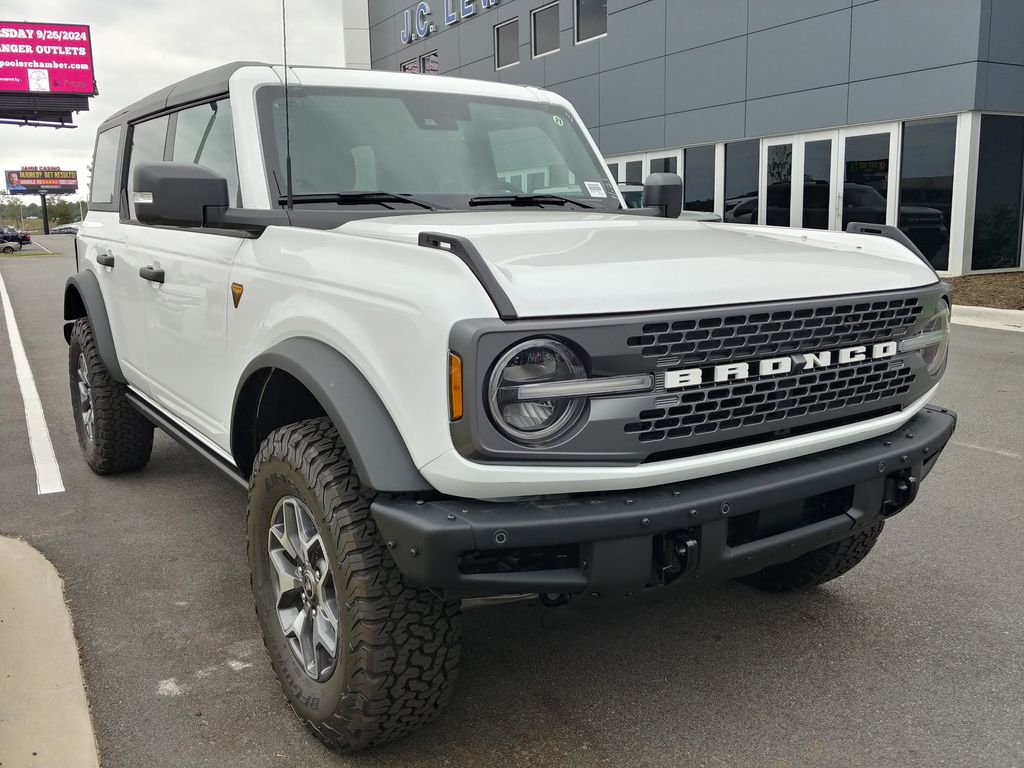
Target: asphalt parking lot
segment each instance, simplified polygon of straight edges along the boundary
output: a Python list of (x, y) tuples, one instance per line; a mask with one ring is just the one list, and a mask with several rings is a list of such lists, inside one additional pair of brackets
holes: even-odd
[(265, 656), (254, 616), (245, 557), (244, 494), (160, 432), (147, 469), (123, 477), (95, 477), (80, 458), (69, 406), (66, 345), (60, 331), (64, 280), (74, 267), (69, 236), (41, 243), (64, 256), (0, 259), (0, 266), (34, 373), (66, 491), (38, 496), (7, 331), (0, 332), (0, 534), (21, 537), (42, 551), (61, 572), (78, 638), (102, 763), (106, 766), (489, 766), (787, 766), (1000, 767), (1024, 765), (1024, 334), (955, 325), (949, 369), (937, 401), (960, 412), (959, 429), (913, 507), (891, 521), (873, 553), (858, 569), (823, 587), (800, 595), (766, 595), (733, 583), (665, 602), (550, 625), (551, 610), (524, 604), (475, 610), (465, 614), (462, 675), (452, 704), (432, 726), (397, 744), (343, 758), (325, 751), (290, 714)]

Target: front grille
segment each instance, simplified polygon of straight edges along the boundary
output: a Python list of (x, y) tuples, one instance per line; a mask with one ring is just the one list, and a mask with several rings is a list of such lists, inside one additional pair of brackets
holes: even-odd
[(674, 357), (687, 365), (730, 360), (767, 357), (794, 352), (808, 352), (870, 342), (881, 342), (900, 336), (916, 321), (923, 309), (917, 297), (905, 297), (826, 306), (731, 314), (722, 316), (649, 323), (643, 325), (640, 334), (627, 337), (627, 346), (648, 358)]
[(914, 380), (913, 371), (900, 360), (880, 360), (837, 369), (815, 370), (753, 382), (733, 381), (684, 392), (676, 397), (675, 403), (641, 411), (637, 420), (625, 423), (624, 431), (645, 443), (711, 434), (778, 423), (814, 414), (825, 414), (847, 408), (875, 402), (891, 401), (908, 393)]

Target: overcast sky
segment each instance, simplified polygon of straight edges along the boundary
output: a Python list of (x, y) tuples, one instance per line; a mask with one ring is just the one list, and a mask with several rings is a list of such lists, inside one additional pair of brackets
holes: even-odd
[[(75, 130), (0, 125), (0, 169), (17, 169), (24, 165), (51, 165), (79, 171), (80, 194), (84, 197), (88, 188), (87, 167), (90, 162), (96, 127), (109, 115), (154, 91), (190, 75), (234, 60), (281, 62), (281, 0), (1, 0), (0, 19), (7, 21), (31, 21), (90, 25), (95, 72), (99, 95), (90, 99), (90, 110), (75, 114)], [(288, 0), (289, 63), (343, 66), (341, 0)]]

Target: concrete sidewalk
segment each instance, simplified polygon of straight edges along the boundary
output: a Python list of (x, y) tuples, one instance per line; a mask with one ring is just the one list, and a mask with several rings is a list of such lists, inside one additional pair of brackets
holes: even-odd
[(62, 582), (54, 567), (36, 550), (21, 541), (0, 537), (0, 764), (5, 768), (39, 767), (68, 768), (98, 768), (99, 762), (71, 619), (64, 602)]
[(985, 328), (1024, 332), (1024, 311), (1018, 310), (1001, 309), (954, 304), (952, 308), (951, 319), (953, 323)]

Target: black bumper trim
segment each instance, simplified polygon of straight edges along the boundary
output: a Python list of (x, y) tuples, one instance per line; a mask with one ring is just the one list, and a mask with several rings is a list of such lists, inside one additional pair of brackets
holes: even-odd
[[(881, 437), (796, 459), (704, 479), (630, 491), (528, 499), (505, 503), (451, 498), (429, 501), (400, 497), (374, 501), (371, 511), (396, 561), (407, 580), (440, 590), (449, 598), (479, 597), (520, 592), (622, 594), (644, 588), (651, 571), (654, 536), (667, 533), (694, 536), (699, 543), (686, 570), (688, 578), (700, 578), (702, 582), (724, 580), (792, 559), (906, 507), (955, 429), (956, 414), (929, 405), (897, 430)], [(735, 546), (727, 545), (729, 521), (742, 515), (853, 486), (851, 507), (840, 515)], [(566, 545), (580, 545), (581, 565), (569, 568), (495, 573), (461, 573), (459, 557), (468, 552)]]

